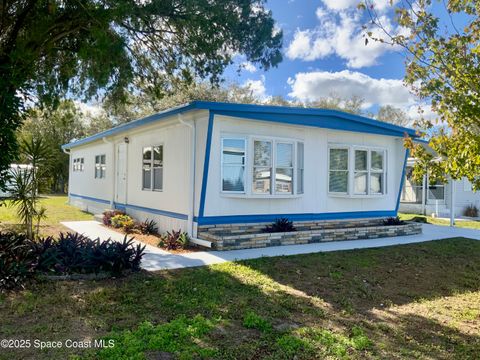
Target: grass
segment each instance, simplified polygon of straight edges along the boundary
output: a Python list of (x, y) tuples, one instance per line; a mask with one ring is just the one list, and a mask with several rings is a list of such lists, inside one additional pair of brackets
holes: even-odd
[[(59, 196), (50, 195), (46, 196), (42, 196), (40, 203), (48, 210), (46, 212), (47, 218), (41, 222), (40, 234), (45, 235), (56, 235), (61, 231), (68, 231), (68, 229), (59, 223), (63, 221), (70, 221), (93, 220), (93, 215), (89, 214), (69, 205), (67, 196)], [(0, 207), (0, 229), (7, 229), (18, 227), (19, 221), (14, 207), (9, 206), (9, 202), (7, 199), (4, 205)]]
[[(407, 221), (416, 218), (416, 220), (424, 221), (431, 224), (437, 225), (448, 226), (450, 225), (450, 221), (445, 219), (431, 218), (433, 217), (423, 215), (413, 214), (405, 214), (399, 213), (399, 219)], [(480, 221), (470, 220), (458, 220), (454, 223), (456, 227), (465, 228), (476, 229), (480, 229)]]
[(198, 359), (403, 359), (407, 358), (432, 359), (477, 359), (480, 352), (480, 242), (461, 238), (382, 248), (259, 259), (204, 267), (137, 274), (126, 278), (93, 281), (35, 282), (22, 291), (0, 296), (0, 338), (23, 339), (95, 341), (101, 339), (115, 343), (111, 348), (76, 349), (68, 348), (38, 350), (33, 348), (0, 351), (0, 359), (64, 359), (71, 358), (102, 359)]

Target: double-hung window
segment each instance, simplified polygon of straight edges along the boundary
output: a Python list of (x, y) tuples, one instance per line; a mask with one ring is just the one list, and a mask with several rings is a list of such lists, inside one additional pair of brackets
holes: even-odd
[(245, 170), (246, 148), (246, 140), (242, 138), (222, 138), (222, 191), (232, 193), (245, 193)]
[(304, 145), (302, 142), (298, 142), (297, 145), (297, 181), (296, 179), (297, 187), (297, 194), (303, 194), (304, 190)]
[(148, 190), (159, 191), (163, 190), (163, 145), (158, 146), (143, 147), (142, 173), (142, 190)]
[(255, 194), (270, 194), (272, 187), (272, 181), (273, 147), (272, 141), (268, 140), (254, 140), (254, 150), (253, 171), (253, 175), (252, 192)]
[(354, 195), (381, 195), (386, 193), (385, 189), (386, 177), (385, 163), (386, 151), (377, 149), (372, 149), (354, 146), (331, 146), (329, 149), (329, 192), (333, 194)]
[(293, 187), (294, 165), (294, 152), (293, 143), (276, 142), (275, 163), (275, 194), (293, 194)]
[(370, 150), (370, 194), (384, 194), (385, 192), (385, 151)]
[(354, 170), (354, 194), (358, 194), (363, 195), (367, 194), (368, 190), (368, 150), (358, 149), (353, 150), (355, 154), (354, 161), (355, 159)]
[(334, 193), (344, 194), (348, 194), (349, 182), (349, 148), (330, 148), (329, 153), (329, 192)]
[(95, 178), (101, 179), (106, 177), (106, 155), (96, 155), (95, 158)]
[(74, 158), (73, 161), (73, 171), (75, 172), (80, 171), (84, 171), (84, 158)]

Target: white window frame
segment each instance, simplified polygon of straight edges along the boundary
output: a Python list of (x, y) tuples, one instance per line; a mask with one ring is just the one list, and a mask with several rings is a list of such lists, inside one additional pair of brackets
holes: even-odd
[[(275, 174), (274, 168), (275, 164), (275, 148), (276, 144), (272, 138), (265, 138), (255, 137), (250, 141), (252, 149), (251, 154), (251, 165), (249, 171), (251, 174), (250, 180), (250, 184), (251, 194), (254, 196), (271, 196), (274, 192), (273, 188), (275, 184), (274, 178)], [(255, 168), (266, 168), (269, 166), (261, 166), (255, 165), (255, 141), (263, 142), (267, 142), (271, 143), (271, 153), (270, 176), (270, 193), (261, 193), (253, 191), (253, 184), (254, 178)]]
[[(247, 138), (243, 136), (230, 135), (226, 135), (221, 137), (220, 142), (221, 140), (220, 149), (221, 147), (220, 159), (221, 157), (220, 166), (220, 190), (222, 194), (247, 194), (247, 166), (248, 160), (247, 162), (248, 156), (248, 143)], [(223, 190), (223, 186), (224, 162), (224, 140), (240, 140), (244, 142), (244, 160), (243, 166), (244, 170), (243, 173), (243, 177), (244, 191), (233, 191)]]
[[(163, 143), (159, 143), (161, 144), (143, 146), (141, 149), (141, 187), (142, 191), (163, 192), (164, 188), (164, 168), (165, 148)], [(143, 158), (144, 154), (144, 149), (151, 148), (150, 171), (150, 188), (144, 187), (144, 181), (143, 166), (145, 161), (148, 161)], [(162, 170), (162, 189), (154, 189), (154, 171), (155, 167), (156, 169), (161, 168)], [(162, 156), (161, 162), (161, 166), (154, 166), (154, 147), (160, 147)]]
[[(328, 174), (327, 185), (327, 192), (329, 196), (336, 197), (365, 198), (374, 198), (383, 197), (388, 194), (388, 188), (387, 184), (388, 178), (388, 160), (387, 162), (388, 152), (386, 148), (374, 146), (370, 146), (347, 144), (342, 144), (328, 143), (327, 170)], [(348, 149), (348, 169), (347, 192), (334, 192), (330, 191), (330, 149)], [(355, 193), (354, 183), (355, 179), (355, 173), (360, 171), (355, 171), (355, 150), (360, 150), (367, 151), (367, 193)], [(381, 152), (383, 153), (383, 171), (371, 171), (371, 155), (372, 151)], [(371, 191), (371, 173), (382, 173), (383, 189), (383, 193), (375, 193)]]
[[(106, 154), (98, 154), (100, 155), (95, 155), (95, 159), (94, 174), (95, 179), (105, 179), (106, 177)], [(100, 166), (100, 172), (99, 176), (97, 176), (97, 166)], [(104, 163), (101, 162), (103, 156), (104, 160)], [(100, 159), (98, 163), (97, 161), (97, 157)]]
[[(286, 138), (267, 136), (252, 136), (230, 133), (225, 133), (220, 136), (220, 164), (219, 191), (222, 196), (228, 197), (251, 198), (290, 198), (303, 196), (305, 189), (305, 143), (303, 139)], [(223, 191), (223, 139), (245, 140), (245, 146), (244, 183), (244, 191)], [(272, 172), (271, 189), (270, 193), (257, 193), (253, 192), (254, 160), (254, 141), (270, 141), (272, 144)], [(275, 179), (276, 173), (275, 169), (276, 163), (276, 143), (288, 143), (293, 145), (293, 166), (292, 193), (276, 193), (276, 188)], [(303, 172), (304, 170), (303, 192), (297, 192), (297, 149), (298, 143), (302, 143), (304, 147)]]
[[(351, 151), (349, 146), (343, 145), (329, 145), (327, 153), (327, 170), (328, 174), (327, 179), (327, 188), (328, 194), (335, 195), (349, 195), (350, 191), (351, 181)], [(330, 170), (330, 152), (332, 149), (347, 150), (348, 157), (347, 162), (347, 170)], [(347, 172), (347, 192), (336, 192), (330, 191), (330, 172), (332, 171)]]
[[(296, 142), (294, 141), (275, 140), (273, 143), (273, 161), (272, 166), (273, 166), (271, 195), (296, 195), (296, 190), (295, 188), (296, 184), (296, 176), (295, 171), (296, 165)], [(290, 193), (277, 192), (276, 180), (277, 169), (292, 169), (292, 192)], [(277, 166), (277, 144), (288, 144), (292, 146), (292, 167), (281, 167)]]
[[(364, 147), (358, 147), (354, 146), (352, 150), (353, 162), (353, 180), (352, 186), (353, 190), (352, 190), (354, 195), (368, 195), (369, 193), (370, 181), (371, 159), (371, 154), (369, 149)], [(366, 187), (366, 192), (355, 192), (355, 175), (358, 173), (367, 174)], [(366, 170), (356, 170), (356, 163), (355, 165), (356, 157), (356, 151), (362, 151), (366, 152), (367, 159), (366, 166)]]

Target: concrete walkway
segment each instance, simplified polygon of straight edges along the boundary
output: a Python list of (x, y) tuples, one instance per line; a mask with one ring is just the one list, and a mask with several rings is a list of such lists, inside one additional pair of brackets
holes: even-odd
[[(220, 251), (208, 251), (179, 254), (173, 254), (152, 246), (148, 245), (142, 263), (142, 267), (147, 270), (152, 271), (200, 266), (215, 264), (231, 261), (268, 257), (324, 252), (379, 247), (422, 242), (457, 237), (463, 237), (480, 240), (480, 231), (476, 230), (423, 224), (423, 233), (418, 235), (362, 240), (344, 241), (270, 247), (255, 249)], [(73, 222), (62, 222), (62, 224), (74, 231), (85, 235), (93, 239), (99, 238), (103, 240), (110, 238), (117, 241), (123, 241), (124, 235), (107, 228), (95, 221), (77, 221)]]

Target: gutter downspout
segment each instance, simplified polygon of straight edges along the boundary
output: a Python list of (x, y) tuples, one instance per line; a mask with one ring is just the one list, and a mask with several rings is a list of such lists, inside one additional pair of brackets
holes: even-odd
[[(115, 198), (116, 188), (116, 180), (115, 176), (113, 176), (112, 193), (110, 203), (110, 208), (113, 209), (114, 209)], [(102, 137), (102, 141), (107, 144), (112, 144), (113, 149), (112, 153), (113, 155), (113, 159), (112, 163), (114, 167), (115, 165), (115, 152), (114, 143), (111, 141), (107, 140), (107, 138), (106, 137)], [(115, 175), (115, 170), (114, 173)]]
[(69, 182), (70, 176), (70, 171), (72, 167), (72, 160), (70, 155), (70, 151), (66, 151), (68, 150), (62, 147), (62, 151), (66, 154), (69, 155), (69, 163), (68, 180), (68, 198), (68, 202), (66, 203), (70, 203), (70, 186)]
[(178, 114), (178, 119), (180, 123), (190, 128), (192, 137), (191, 141), (191, 145), (190, 178), (190, 196), (191, 200), (189, 205), (188, 222), (187, 231), (190, 237), (191, 242), (201, 246), (208, 247), (212, 247), (212, 242), (196, 238), (194, 232), (194, 222), (195, 202), (196, 194), (195, 190), (196, 168), (196, 121), (189, 122), (185, 121), (182, 114)]

